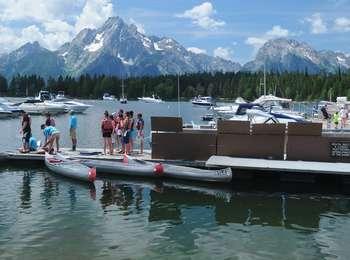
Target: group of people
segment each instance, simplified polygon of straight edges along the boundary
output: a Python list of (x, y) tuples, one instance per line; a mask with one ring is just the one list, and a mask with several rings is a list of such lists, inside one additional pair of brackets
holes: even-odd
[[(107, 147), (110, 155), (114, 155), (114, 149), (116, 153), (125, 154), (130, 154), (134, 152), (134, 145), (136, 140), (139, 139), (140, 150), (140, 154), (143, 154), (144, 142), (144, 121), (140, 112), (135, 120), (133, 111), (126, 111), (124, 112), (121, 108), (118, 113), (111, 114), (107, 111), (105, 111), (103, 119), (101, 123), (101, 130), (102, 136), (104, 140), (104, 154), (107, 154)], [(115, 148), (113, 147), (115, 142)]]
[(327, 124), (327, 128), (330, 128), (330, 124), (333, 123), (335, 129), (338, 129), (340, 124), (340, 128), (342, 129), (346, 127), (347, 121), (349, 116), (349, 112), (343, 105), (339, 111), (335, 111), (333, 115), (331, 115), (328, 111), (327, 104), (321, 108), (322, 116), (323, 114), (323, 119), (326, 120)]
[[(32, 136), (31, 117), (25, 111), (22, 116), (21, 127), (20, 132), (22, 135), (22, 146), (19, 150), (20, 152), (25, 153), (31, 152), (35, 151), (39, 153), (43, 153), (47, 152), (52, 153), (54, 152), (54, 146), (56, 146), (56, 152), (60, 152), (59, 148), (60, 132), (56, 127), (55, 120), (51, 117), (50, 113), (47, 113), (45, 123), (40, 126), (41, 129), (45, 138), (44, 144), (42, 145)], [(72, 142), (72, 150), (76, 151), (77, 139), (76, 131), (77, 127), (77, 119), (75, 115), (74, 111), (71, 111), (70, 120), (70, 134)]]
[[(139, 140), (140, 154), (143, 154), (144, 144), (144, 121), (141, 113), (137, 114), (137, 118), (134, 118), (134, 111), (129, 111), (124, 112), (121, 108), (118, 113), (110, 114), (106, 110), (101, 125), (101, 130), (104, 143), (104, 154), (107, 154), (107, 147), (110, 155), (119, 153), (122, 154), (130, 154), (134, 152), (134, 145), (137, 139)], [(31, 118), (25, 111), (22, 116), (21, 127), (20, 133), (22, 134), (22, 147), (20, 148), (20, 152), (25, 153), (33, 151), (40, 153), (51, 152), (49, 153), (60, 152), (60, 132), (56, 126), (55, 120), (51, 116), (51, 115), (47, 113), (45, 122), (40, 126), (46, 141), (40, 146), (36, 139), (32, 135)], [(69, 121), (69, 132), (72, 143), (72, 151), (76, 151), (77, 143), (77, 128), (78, 122), (75, 114), (72, 110)]]

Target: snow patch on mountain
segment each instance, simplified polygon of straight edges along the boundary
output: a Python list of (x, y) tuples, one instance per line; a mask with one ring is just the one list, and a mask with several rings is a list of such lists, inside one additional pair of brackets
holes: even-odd
[(103, 43), (104, 39), (103, 40), (103, 35), (102, 33), (100, 34), (96, 34), (94, 41), (90, 44), (84, 47), (84, 50), (86, 50), (90, 52), (95, 52), (99, 50), (103, 47)]
[(117, 58), (118, 56), (118, 60), (119, 58), (122, 62), (123, 63), (130, 66), (134, 65), (134, 63), (133, 59), (128, 59), (130, 60), (126, 59), (119, 54), (121, 53), (118, 53)]

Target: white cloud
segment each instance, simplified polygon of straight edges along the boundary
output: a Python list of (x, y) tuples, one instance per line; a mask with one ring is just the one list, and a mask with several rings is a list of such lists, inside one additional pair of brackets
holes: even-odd
[(83, 0), (78, 0), (73, 2), (69, 0), (4, 0), (0, 0), (0, 20), (5, 21), (19, 21), (17, 20), (26, 21), (46, 21), (54, 19), (65, 19), (69, 18), (74, 15), (74, 14), (81, 5)]
[(130, 23), (134, 24), (136, 27), (138, 32), (142, 34), (146, 34), (146, 32), (143, 24), (137, 22), (133, 19), (131, 18), (129, 19)]
[(258, 37), (248, 37), (245, 42), (247, 42), (245, 43), (254, 47), (254, 51), (256, 51), (267, 42), (267, 41), (275, 38), (286, 37), (293, 35), (293, 34), (290, 33), (289, 30), (283, 28), (279, 25), (276, 25), (272, 27), (272, 29), (264, 33), (262, 36)]
[(114, 15), (114, 8), (112, 3), (111, 0), (87, 0), (85, 5), (83, 8), (82, 12), (78, 17), (77, 21), (75, 25), (76, 32), (78, 32), (85, 28), (96, 28), (100, 26), (110, 17)]
[[(0, 53), (9, 52), (28, 42), (38, 41), (43, 46), (49, 49), (54, 50), (73, 38), (77, 32), (86, 27), (95, 28), (103, 24), (108, 18), (114, 14), (114, 7), (111, 0), (77, 0), (73, 1), (69, 0), (0, 0), (0, 21), (4, 22), (0, 27)], [(4, 26), (8, 23), (15, 24), (15, 26), (9, 27)]]
[(201, 49), (196, 47), (191, 47), (187, 48), (187, 50), (193, 53), (198, 54), (207, 54), (207, 51), (205, 49)]
[(346, 32), (350, 31), (350, 19), (344, 17), (340, 17), (340, 18), (335, 19), (334, 24), (334, 29), (338, 31)]
[(320, 13), (314, 13), (312, 16), (305, 19), (308, 23), (310, 23), (311, 28), (311, 33), (314, 34), (319, 34), (326, 33), (327, 31), (327, 26), (323, 20)]
[(196, 6), (189, 10), (186, 10), (184, 13), (176, 15), (178, 17), (191, 19), (194, 24), (197, 25), (202, 28), (207, 29), (213, 29), (224, 26), (226, 22), (218, 20), (217, 20), (211, 17), (216, 13), (216, 12), (213, 6), (210, 2), (204, 2), (203, 4)]
[(231, 48), (225, 47), (227, 48), (223, 47), (219, 47), (215, 49), (214, 48), (213, 54), (216, 58), (217, 57), (227, 60), (232, 60), (233, 58), (233, 50)]

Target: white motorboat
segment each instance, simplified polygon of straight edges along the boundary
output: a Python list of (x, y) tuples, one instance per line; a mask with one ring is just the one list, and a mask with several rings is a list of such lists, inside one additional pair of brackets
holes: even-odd
[(29, 99), (22, 103), (18, 104), (18, 108), (19, 108), (25, 111), (29, 114), (44, 114), (48, 113), (55, 114), (65, 113), (69, 111), (66, 107), (65, 105), (52, 102), (48, 101), (43, 101), (35, 99)]
[(115, 96), (113, 95), (108, 94), (110, 93), (104, 93), (103, 97), (101, 98), (104, 100), (110, 101), (114, 101), (115, 100)]
[(196, 105), (205, 106), (215, 106), (215, 102), (213, 98), (209, 96), (199, 96), (195, 97), (191, 100), (192, 104)]
[(62, 104), (70, 111), (74, 111), (76, 113), (82, 113), (86, 111), (87, 109), (91, 107), (91, 105), (88, 105), (77, 101), (66, 99), (65, 101), (63, 100), (59, 101), (53, 100), (53, 103)]
[(0, 98), (0, 108), (1, 108), (6, 111), (10, 111), (12, 114), (12, 116), (17, 116), (21, 115), (24, 111), (16, 106), (12, 103), (3, 98)]
[(253, 123), (266, 123), (270, 122), (275, 123), (302, 122), (306, 121), (304, 117), (294, 114), (290, 114), (279, 111), (278, 112), (268, 111), (260, 105), (252, 103), (247, 103), (245, 104), (239, 104), (234, 116), (233, 116), (228, 120), (245, 121), (250, 121)]
[(162, 99), (161, 100), (158, 96), (157, 98), (153, 93), (152, 97), (139, 97), (138, 100), (141, 101), (148, 103), (159, 103), (163, 102)]
[(84, 103), (73, 100), (65, 97), (64, 92), (60, 91), (56, 96), (55, 99), (52, 100), (53, 103), (60, 104), (64, 105), (67, 109), (67, 110), (76, 112), (77, 113), (82, 113), (86, 111), (87, 109), (91, 107), (91, 105), (84, 104)]
[(0, 119), (3, 118), (8, 118), (13, 116), (13, 113), (11, 111), (7, 110), (3, 109), (5, 108), (0, 107)]

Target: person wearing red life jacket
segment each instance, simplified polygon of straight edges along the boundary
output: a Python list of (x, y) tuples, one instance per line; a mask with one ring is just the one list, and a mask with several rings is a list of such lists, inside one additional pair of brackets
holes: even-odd
[(107, 146), (109, 150), (109, 152), (110, 156), (111, 155), (113, 154), (112, 145), (112, 139), (111, 139), (114, 128), (113, 123), (109, 115), (108, 111), (105, 111), (104, 116), (104, 118), (101, 123), (101, 128), (102, 136), (104, 140), (104, 153), (106, 156), (107, 152)]

